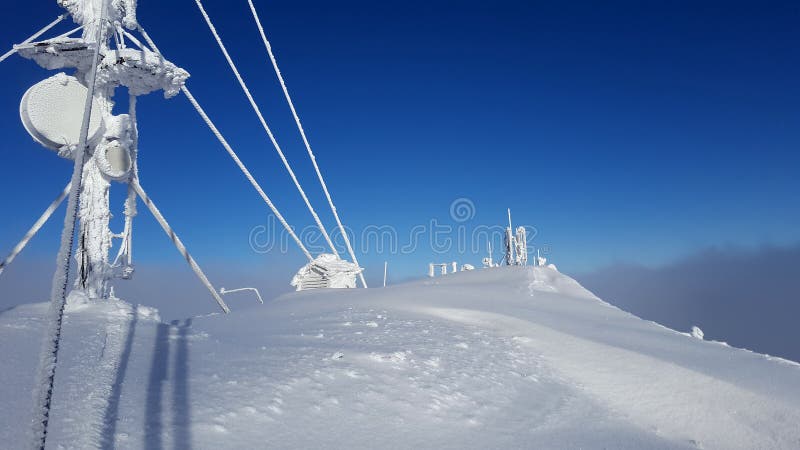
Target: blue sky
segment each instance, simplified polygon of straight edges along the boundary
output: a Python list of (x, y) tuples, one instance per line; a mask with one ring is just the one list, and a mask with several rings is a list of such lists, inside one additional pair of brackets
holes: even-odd
[[(548, 249), (550, 259), (567, 273), (589, 271), (620, 260), (655, 266), (710, 245), (787, 245), (800, 240), (798, 207), (800, 148), (800, 4), (790, 1), (738, 2), (732, 1), (612, 2), (276, 1), (255, 1), (300, 114), (345, 223), (359, 235), (368, 225), (396, 227), (401, 246), (417, 224), (459, 225), (449, 216), (452, 201), (467, 197), (475, 206), (475, 216), (463, 224), (469, 234), (476, 226), (504, 224), (506, 207), (512, 207), (515, 222), (537, 228), (534, 244)], [(268, 224), (267, 209), (183, 97), (165, 100), (157, 93), (139, 100), (141, 181), (202, 265), (246, 268), (286, 282), (303, 261), (300, 251), (257, 253), (248, 241), (252, 228)], [(167, 57), (190, 72), (189, 87), (291, 223), (300, 228), (314, 224), (191, 0), (139, 1), (139, 18)], [(15, 55), (1, 65), (0, 107), (6, 120), (0, 123), (0, 189), (3, 193), (0, 252), (8, 251), (68, 180), (70, 164), (32, 142), (18, 120), (18, 101), (28, 87), (51, 73)], [(335, 226), (244, 1), (208, 1), (207, 9), (328, 228)], [(453, 259), (478, 264), (483, 254), (436, 253), (425, 239), (408, 255), (367, 254), (360, 256), (374, 284), (388, 258), (393, 279), (424, 275), (428, 261)], [(6, 47), (25, 38), (60, 13), (55, 1), (6, 5), (0, 19), (0, 44)], [(165, 266), (185, 264), (142, 207), (134, 238), (138, 264)], [(53, 260), (63, 216), (62, 209), (22, 257), (29, 262)], [(121, 218), (122, 186), (116, 185), (112, 208)]]

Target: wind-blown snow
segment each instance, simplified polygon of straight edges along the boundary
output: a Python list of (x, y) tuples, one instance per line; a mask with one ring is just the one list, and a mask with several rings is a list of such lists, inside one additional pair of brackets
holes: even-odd
[[(257, 308), (163, 324), (154, 310), (112, 301), (102, 304), (71, 301), (65, 318), (63, 351), (57, 371), (49, 447), (184, 448), (702, 448), (799, 448), (800, 440), (800, 365), (707, 341), (642, 320), (600, 301), (576, 282), (550, 268), (511, 268), (470, 271), (384, 289), (306, 291), (287, 295)], [(0, 419), (0, 440), (11, 449), (23, 445), (30, 386), (35, 364), (35, 343), (42, 326), (43, 305), (26, 305), (0, 314), (0, 354), (3, 358)]]

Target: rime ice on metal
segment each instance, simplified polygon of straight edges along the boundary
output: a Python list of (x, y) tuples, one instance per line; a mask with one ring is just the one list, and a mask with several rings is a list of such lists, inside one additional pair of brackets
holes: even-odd
[(364, 270), (353, 263), (343, 260), (332, 254), (322, 254), (301, 268), (293, 278), (290, 284), (299, 291), (311, 289), (326, 288), (356, 288), (356, 277)]

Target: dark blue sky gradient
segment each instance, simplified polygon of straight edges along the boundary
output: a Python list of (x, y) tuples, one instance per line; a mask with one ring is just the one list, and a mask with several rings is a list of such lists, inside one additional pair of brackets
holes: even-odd
[[(566, 272), (588, 271), (619, 260), (654, 266), (712, 244), (785, 245), (799, 241), (800, 89), (800, 3), (793, 1), (573, 1), (569, 2), (257, 1), (259, 11), (313, 146), (346, 224), (358, 232), (368, 225), (394, 225), (404, 245), (413, 226), (434, 220), (450, 225), (449, 206), (456, 197), (471, 198), (478, 212), (466, 226), (504, 224), (506, 207), (512, 207), (516, 223), (537, 227), (536, 244), (548, 247), (551, 260)], [(156, 93), (140, 100), (141, 182), (202, 264), (249, 266), (287, 281), (304, 259), (294, 248), (287, 256), (253, 253), (247, 240), (252, 227), (266, 223), (267, 209), (183, 97), (166, 100)], [(313, 223), (191, 0), (140, 0), (139, 18), (168, 58), (192, 73), (188, 85), (288, 219), (300, 229)], [(18, 120), (18, 102), (27, 87), (51, 74), (16, 55), (2, 64), (0, 176), (3, 215), (0, 224), (0, 253), (8, 251), (68, 180), (70, 165), (31, 141)], [(334, 225), (245, 2), (208, 0), (205, 5), (327, 226)], [(22, 40), (61, 12), (54, 0), (4, 5), (0, 21), (0, 44), (5, 47)], [(483, 254), (434, 254), (425, 238), (411, 255), (381, 255), (373, 251), (362, 257), (374, 284), (381, 277), (382, 261), (389, 259), (393, 279), (423, 274), (429, 261), (456, 259), (477, 264)], [(148, 213), (140, 207), (134, 254), (140, 264), (183, 264)], [(29, 260), (54, 258), (63, 209), (23, 257)], [(113, 210), (121, 217), (122, 188), (115, 186)]]

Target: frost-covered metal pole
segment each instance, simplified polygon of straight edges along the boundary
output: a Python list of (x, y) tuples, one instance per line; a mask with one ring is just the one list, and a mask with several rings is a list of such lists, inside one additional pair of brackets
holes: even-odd
[[(91, 156), (84, 166), (83, 181), (81, 193), (79, 214), (80, 222), (80, 234), (78, 258), (81, 262), (79, 276), (76, 282), (77, 287), (83, 290), (89, 298), (107, 298), (109, 291), (109, 283), (112, 273), (108, 260), (112, 242), (112, 233), (109, 227), (110, 216), (109, 199), (110, 181), (101, 171), (98, 161), (98, 146), (97, 142), (91, 152)], [(109, 31), (111, 31), (111, 24), (107, 19), (109, 4), (112, 0), (83, 0), (81, 8), (73, 7), (73, 18), (84, 25), (83, 32), (83, 40), (96, 43), (98, 54), (108, 48)], [(113, 89), (108, 90), (105, 86), (97, 90), (94, 96), (100, 105), (104, 122), (112, 123)]]
[(71, 189), (71, 183), (69, 183), (54, 201), (49, 206), (45, 211), (33, 225), (18, 244), (14, 248), (7, 258), (0, 263), (0, 275), (14, 260), (47, 221), (67, 196)]
[(198, 7), (235, 77), (238, 81), (242, 89), (257, 117), (295, 185), (303, 200), (334, 255), (339, 256), (338, 252), (321, 220), (311, 204), (307, 196), (276, 139), (271, 129), (268, 125), (244, 80), (221, 39), (209, 16), (205, 10), (200, 0), (194, 0)]
[(130, 183), (133, 188), (151, 212), (167, 235), (172, 241), (180, 253), (189, 264), (192, 269), (214, 298), (224, 313), (230, 313), (229, 308), (210, 282), (188, 251), (183, 243), (170, 226), (160, 211), (144, 191), (137, 180), (133, 179)]
[[(50, 29), (59, 23), (69, 15), (65, 13), (60, 16), (24, 41), (20, 45), (26, 44), (33, 41)], [(16, 47), (10, 50), (1, 56), (0, 57), (0, 63), (6, 59), (18, 51)]]
[(263, 300), (258, 289), (249, 287), (233, 289), (229, 290), (223, 287), (219, 289), (221, 295), (225, 295), (231, 293), (241, 292), (246, 291), (250, 291), (254, 292), (260, 304), (264, 304)]
[[(34, 389), (35, 402), (31, 448), (45, 449), (54, 382), (55, 372), (58, 354), (68, 282), (69, 273), (77, 216), (79, 207), (84, 164), (87, 148), (88, 134), (95, 89), (97, 71), (100, 55), (100, 43), (103, 39), (103, 27), (98, 25), (93, 41), (97, 44), (92, 55), (92, 64), (87, 78), (88, 88), (78, 145), (75, 150), (73, 171), (66, 215), (57, 260), (57, 267), (53, 278), (47, 329), (41, 352), (38, 371), (37, 383)], [(107, 2), (103, 0), (98, 22), (105, 23)]]

